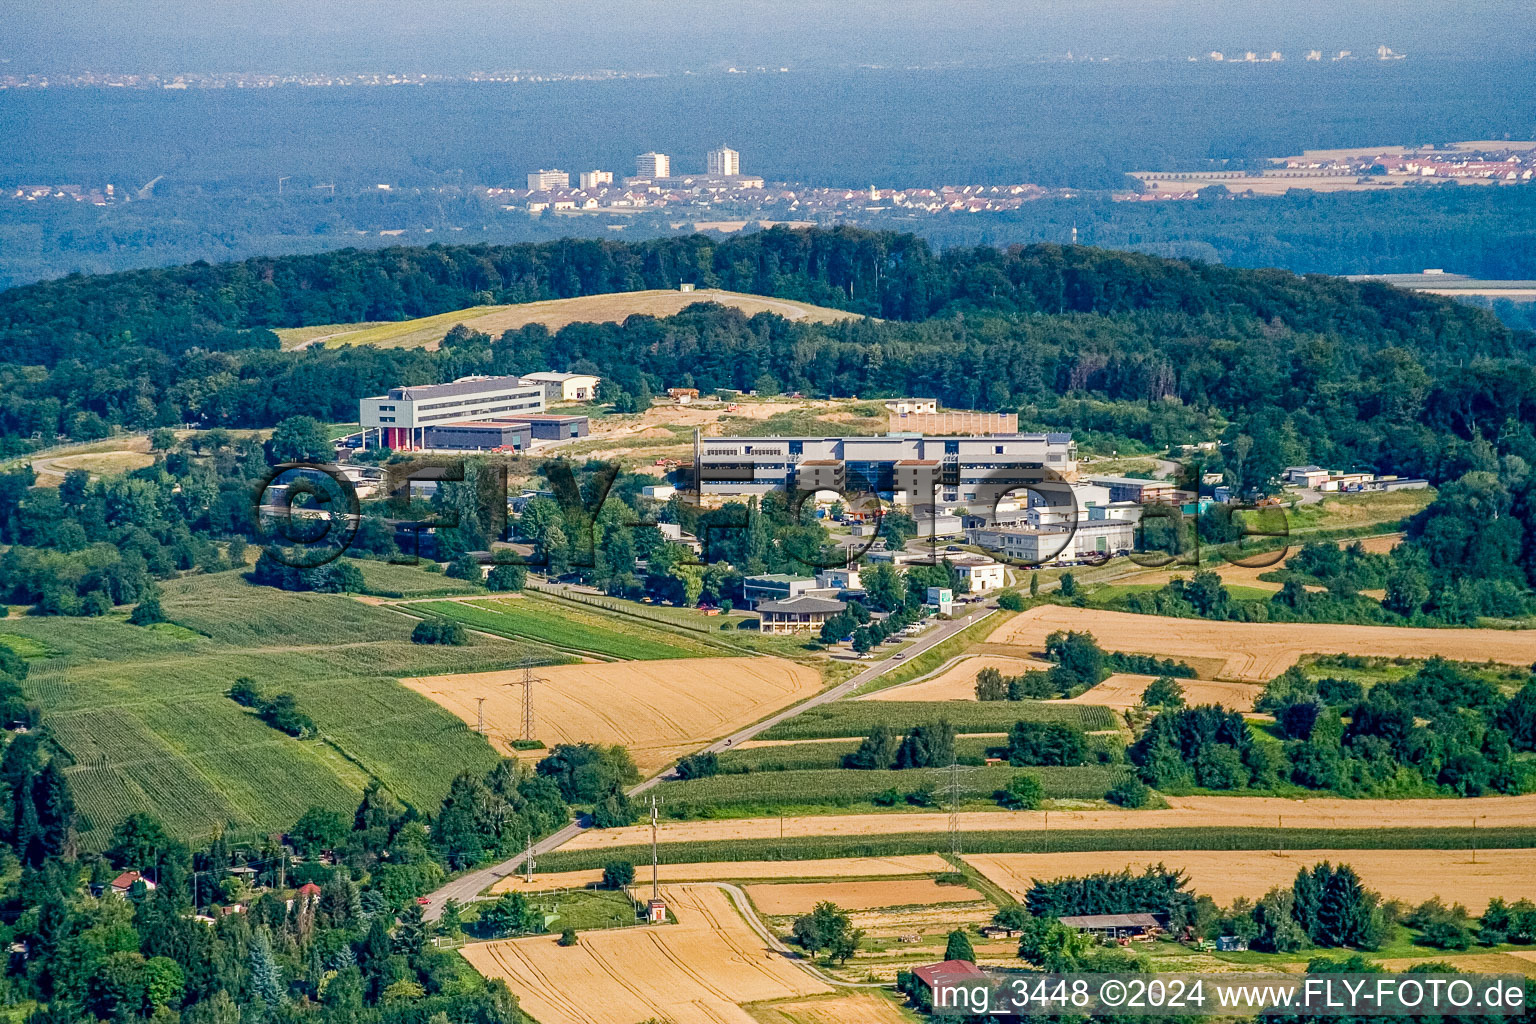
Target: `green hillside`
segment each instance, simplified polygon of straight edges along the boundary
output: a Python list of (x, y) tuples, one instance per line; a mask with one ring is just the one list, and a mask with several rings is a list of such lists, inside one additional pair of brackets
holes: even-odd
[[(164, 585), (163, 606), (175, 624), (141, 629), (117, 615), (102, 618), (12, 617), (0, 621), (0, 642), (33, 655), (27, 689), (42, 708), (46, 729), (71, 763), (66, 772), (83, 815), (80, 835), (85, 848), (102, 848), (115, 825), (133, 811), (153, 812), (183, 839), (205, 840), (219, 830), (245, 834), (285, 829), (312, 804), (350, 813), (370, 779), (376, 777), (403, 801), (434, 810), (455, 774), (487, 771), (498, 759), (490, 745), (451, 714), (395, 682), (401, 676), (507, 668), (529, 653), (562, 661), (545, 647), (478, 638), (465, 647), (424, 647), (408, 642), (413, 619), (340, 596), (289, 593), (251, 585), (236, 571), (171, 580)], [(238, 677), (252, 677), (266, 693), (292, 692), (321, 732), (318, 739), (298, 740), (272, 728), (225, 695)]]

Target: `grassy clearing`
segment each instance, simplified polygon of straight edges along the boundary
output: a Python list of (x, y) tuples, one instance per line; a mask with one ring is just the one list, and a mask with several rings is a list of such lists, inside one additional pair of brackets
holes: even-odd
[[(1027, 853), (1113, 851), (1170, 852), (1187, 850), (1418, 849), (1514, 849), (1536, 847), (1536, 828), (1295, 829), (1205, 828), (1060, 830), (1019, 832), (991, 831), (961, 833), (962, 847), (967, 853)], [(785, 840), (728, 840), (661, 844), (657, 854), (660, 863), (675, 864), (750, 861), (791, 861), (857, 857), (884, 857), (930, 853), (948, 849), (948, 833), (940, 832), (821, 837), (795, 836)], [(553, 852), (539, 858), (539, 869), (549, 872), (598, 869), (612, 859), (643, 863), (651, 857), (649, 844)]]
[(983, 642), (990, 633), (1010, 620), (1016, 613), (998, 610), (986, 616), (970, 626), (912, 659), (904, 665), (885, 674), (858, 690), (859, 694), (873, 692), (916, 679), (932, 672), (948, 661), (964, 653), (972, 644)]
[(1059, 722), (1090, 731), (1109, 730), (1117, 727), (1117, 718), (1110, 709), (1098, 706), (1036, 701), (960, 702), (840, 701), (809, 710), (764, 732), (761, 739), (801, 739), (842, 738), (866, 735), (879, 724), (904, 732), (917, 723), (947, 720), (960, 732), (1006, 732), (1016, 721)]
[(541, 595), (582, 606), (596, 608), (617, 614), (709, 635), (712, 640), (715, 634), (726, 635), (740, 623), (753, 617), (743, 613), (718, 614), (711, 616), (692, 608), (639, 602), (550, 587), (538, 589)]
[(526, 595), (519, 598), (417, 603), (406, 608), (415, 614), (437, 614), (499, 636), (543, 642), (562, 649), (628, 660), (656, 660), (677, 658), (719, 656), (722, 650), (683, 636), (629, 620)]
[[(895, 789), (905, 803), (906, 794), (927, 791), (937, 803), (944, 801), (948, 782), (928, 769), (877, 771), (831, 769), (727, 775), (696, 781), (663, 783), (655, 790), (667, 815), (674, 818), (750, 816), (789, 807), (809, 809), (845, 809), (872, 803), (874, 796)], [(962, 800), (988, 799), (1021, 772), (1037, 777), (1048, 799), (1101, 799), (1106, 791), (1130, 772), (1125, 766), (1019, 768), (995, 765), (963, 772), (960, 779)]]
[(162, 605), (168, 619), (220, 643), (239, 645), (269, 645), (279, 638), (291, 645), (330, 644), (408, 640), (414, 623), (390, 611), (334, 595), (289, 592), (248, 583), (240, 570), (168, 581), (163, 587)]

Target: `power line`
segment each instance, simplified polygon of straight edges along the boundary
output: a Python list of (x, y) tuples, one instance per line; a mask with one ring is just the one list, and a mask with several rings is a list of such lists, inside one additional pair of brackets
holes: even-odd
[(961, 773), (980, 770), (975, 766), (962, 766), (952, 758), (951, 763), (946, 767), (930, 769), (930, 774), (948, 773), (949, 841), (951, 859), (957, 862), (962, 853), (959, 810), (962, 792), (961, 781)]

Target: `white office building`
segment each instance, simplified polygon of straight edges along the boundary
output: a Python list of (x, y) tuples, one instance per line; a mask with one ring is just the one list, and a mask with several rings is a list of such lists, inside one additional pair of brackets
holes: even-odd
[(711, 150), (707, 153), (707, 172), (710, 177), (732, 177), (740, 175), (740, 166), (739, 153), (723, 145), (718, 148)]
[(569, 188), (570, 184), (570, 176), (568, 172), (555, 169), (546, 170), (542, 169), (527, 174), (527, 187), (530, 192), (544, 192)]
[(636, 177), (645, 179), (666, 178), (671, 177), (670, 159), (668, 155), (654, 152), (647, 152), (636, 157)]
[(848, 495), (875, 493), (901, 507), (928, 506), (933, 514), (990, 509), (1048, 478), (1072, 480), (1077, 468), (1076, 449), (1069, 433), (1045, 433), (960, 437), (896, 434), (868, 437), (730, 437), (697, 439), (695, 457), (701, 495), (759, 495), (777, 490), (826, 491)]
[(1028, 528), (978, 528), (967, 531), (968, 541), (1012, 562), (1033, 565), (1059, 564), (1101, 559), (1134, 550), (1136, 523), (1130, 520), (1112, 519), (1079, 521), (1075, 532), (1064, 527)]
[(583, 191), (588, 191), (613, 184), (614, 177), (611, 171), (594, 170), (581, 173), (579, 177), (580, 187)]
[(546, 385), (538, 381), (528, 381), (516, 376), (480, 377), (463, 378), (446, 384), (396, 387), (384, 395), (363, 398), (360, 402), (360, 420), (366, 445), (368, 430), (379, 430), (379, 439), (395, 450), (419, 449), (426, 441), (425, 428), (439, 425), (491, 420), (495, 418), (538, 413), (545, 408)]

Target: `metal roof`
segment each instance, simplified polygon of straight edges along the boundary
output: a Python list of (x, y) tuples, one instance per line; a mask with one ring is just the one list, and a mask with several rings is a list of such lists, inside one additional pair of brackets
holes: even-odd
[(1151, 913), (1131, 913), (1125, 914), (1077, 915), (1059, 917), (1060, 923), (1075, 928), (1114, 928), (1135, 927), (1148, 928), (1161, 927), (1160, 921)]

